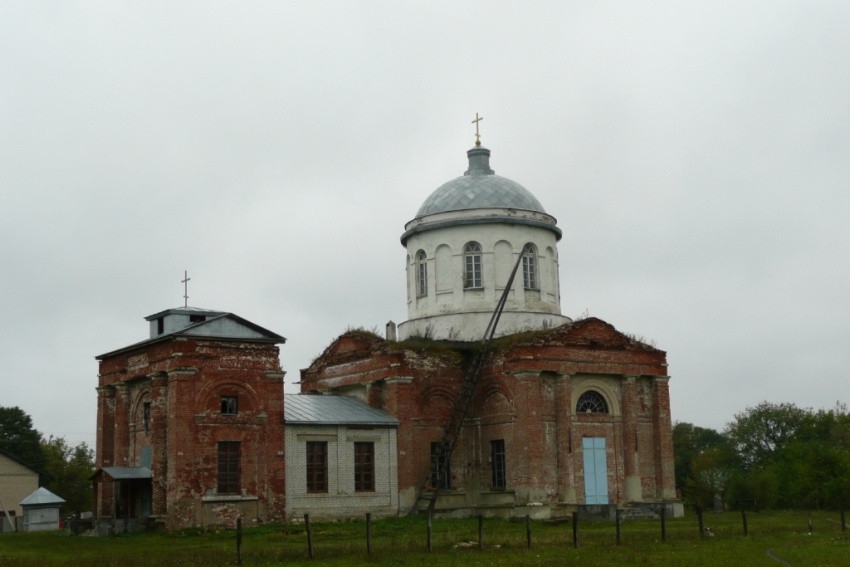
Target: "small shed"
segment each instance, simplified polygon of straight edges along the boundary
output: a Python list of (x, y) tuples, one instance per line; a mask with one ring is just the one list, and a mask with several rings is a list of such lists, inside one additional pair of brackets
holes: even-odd
[(45, 488), (41, 487), (19, 503), (23, 511), (23, 531), (27, 532), (56, 530), (60, 528), (60, 506), (66, 501)]

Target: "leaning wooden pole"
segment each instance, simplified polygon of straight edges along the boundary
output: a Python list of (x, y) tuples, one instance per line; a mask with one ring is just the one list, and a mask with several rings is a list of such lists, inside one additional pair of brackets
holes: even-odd
[(447, 473), (447, 469), (465, 418), (471, 403), (480, 372), (489, 351), (497, 327), (518, 269), (524, 254), (520, 254), (485, 331), (482, 341), (483, 345), (474, 358), (472, 363), (461, 384), (461, 390), (455, 402), (452, 413), (445, 427), (441, 442), (442, 452), (439, 459), (429, 467), (428, 477), (419, 489), (409, 514), (416, 514), (419, 509), (419, 503), (425, 490), (431, 488), (432, 492), (429, 499), (427, 509), (433, 513), (439, 493), (439, 486), (430, 486), (430, 479), (435, 476), (439, 479)]
[(0, 509), (3, 513), (3, 517), (6, 518), (9, 523), (11, 527), (11, 531), (14, 532), (16, 531), (16, 527), (14, 523), (10, 517), (8, 511), (5, 506), (1, 498), (0, 501)]

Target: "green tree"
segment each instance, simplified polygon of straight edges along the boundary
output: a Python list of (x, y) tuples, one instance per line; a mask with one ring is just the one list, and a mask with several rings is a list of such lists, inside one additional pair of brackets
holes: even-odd
[(793, 507), (820, 508), (824, 506), (833, 507), (850, 504), (850, 436), (850, 415), (844, 405), (838, 403), (833, 410), (823, 410), (807, 415), (800, 423), (792, 439), (783, 450), (775, 466), (781, 481), (785, 505)]
[(754, 407), (748, 407), (745, 411), (735, 414), (733, 421), (728, 424), (726, 431), (738, 454), (744, 469), (763, 469), (774, 463), (782, 450), (793, 438), (806, 417), (811, 415), (811, 410), (803, 409), (789, 403), (774, 404), (765, 401)]
[(735, 470), (733, 463), (734, 457), (730, 452), (725, 444), (719, 444), (704, 450), (695, 456), (691, 464), (691, 471), (687, 482), (688, 492), (688, 500), (704, 507), (709, 507), (713, 505), (715, 494), (725, 498), (727, 485)]
[(700, 427), (686, 422), (676, 422), (673, 427), (674, 464), (676, 485), (687, 499), (689, 491), (693, 489), (693, 482), (692, 467), (695, 459), (706, 450), (713, 447), (724, 447), (728, 453), (729, 443), (725, 436), (713, 429)]
[(0, 450), (15, 458), (35, 470), (41, 472), (44, 466), (44, 456), (41, 446), (41, 434), (34, 429), (31, 417), (19, 407), (0, 407)]
[(42, 448), (46, 456), (45, 477), (43, 486), (66, 501), (62, 508), (63, 513), (92, 510), (92, 484), (89, 479), (95, 470), (94, 453), (84, 442), (74, 447), (70, 446), (63, 437), (51, 437), (42, 443)]

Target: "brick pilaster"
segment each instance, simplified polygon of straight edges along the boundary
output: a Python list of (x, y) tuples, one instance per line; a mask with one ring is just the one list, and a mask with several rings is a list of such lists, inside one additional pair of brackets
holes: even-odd
[(157, 517), (166, 515), (167, 487), (166, 475), (168, 459), (167, 420), (168, 388), (168, 378), (166, 373), (157, 373), (149, 376), (151, 380), (151, 439), (152, 459), (151, 464), (152, 498), (152, 514)]
[(642, 492), (638, 458), (637, 433), (637, 413), (636, 376), (625, 376), (622, 382), (622, 426), (624, 477), (624, 497), (627, 502), (642, 502)]
[(569, 503), (576, 503), (576, 499), (573, 444), (573, 428), (572, 411), (573, 405), (571, 392), (572, 388), (572, 374), (559, 374), (555, 381), (555, 408), (557, 441), (558, 497), (560, 502)]
[(653, 419), (653, 429), (656, 435), (655, 444), (656, 484), (656, 497), (664, 499), (672, 499), (676, 498), (674, 462), (670, 408), (668, 376), (662, 376), (653, 378), (652, 385)]

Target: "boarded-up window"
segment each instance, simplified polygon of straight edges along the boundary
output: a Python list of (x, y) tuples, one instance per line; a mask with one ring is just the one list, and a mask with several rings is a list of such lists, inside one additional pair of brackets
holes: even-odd
[(431, 471), (430, 484), (432, 488), (439, 489), (450, 489), (450, 464), (447, 457), (447, 449), (446, 445), (440, 442), (431, 442)]
[(505, 447), (504, 440), (493, 440), (490, 442), (491, 450), (491, 483), (492, 487), (501, 489), (506, 487), (506, 470)]
[(236, 441), (223, 441), (218, 443), (218, 488), (217, 490), (219, 494), (238, 494), (240, 487), (239, 471), (240, 459), (240, 443)]

